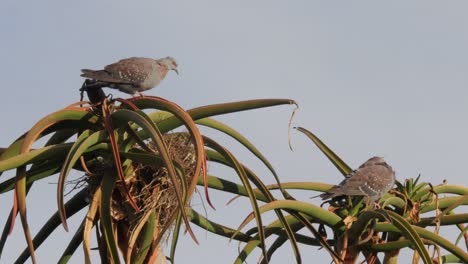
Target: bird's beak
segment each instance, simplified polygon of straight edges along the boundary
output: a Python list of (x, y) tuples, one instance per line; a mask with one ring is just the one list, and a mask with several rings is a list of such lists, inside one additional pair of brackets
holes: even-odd
[(179, 74), (179, 73), (177, 69), (173, 69), (173, 71), (175, 71), (178, 76)]

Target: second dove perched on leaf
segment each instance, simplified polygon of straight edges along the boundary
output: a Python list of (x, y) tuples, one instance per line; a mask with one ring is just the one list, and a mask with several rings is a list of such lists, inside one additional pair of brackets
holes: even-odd
[(320, 195), (323, 200), (340, 196), (367, 196), (370, 202), (375, 202), (392, 188), (395, 182), (395, 173), (391, 167), (380, 157), (372, 157), (363, 164), (356, 170), (354, 171), (344, 180), (338, 185), (333, 186), (330, 190)]
[(93, 85), (103, 87), (109, 87), (133, 95), (156, 87), (165, 77), (168, 71), (172, 70), (178, 73), (177, 64), (174, 58), (170, 57), (155, 59), (139, 57), (130, 57), (132, 58), (123, 59), (115, 63), (105, 66), (103, 70), (98, 70), (82, 69), (82, 77), (88, 78), (94, 81)]

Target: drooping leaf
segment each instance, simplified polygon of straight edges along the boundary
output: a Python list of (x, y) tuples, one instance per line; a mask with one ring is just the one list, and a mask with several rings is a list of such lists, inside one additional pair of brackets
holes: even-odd
[(117, 178), (115, 174), (112, 170), (108, 170), (104, 172), (102, 183), (101, 186), (102, 191), (100, 204), (99, 208), (100, 218), (102, 227), (104, 232), (104, 236), (108, 250), (109, 250), (110, 258), (113, 263), (118, 264), (120, 263), (118, 252), (117, 242), (114, 235), (114, 229), (112, 224), (111, 209), (111, 200), (112, 194)]
[(63, 207), (64, 202), (63, 198), (64, 194), (64, 190), (66, 179), (69, 173), (75, 164), (82, 155), (87, 151), (89, 147), (103, 141), (107, 139), (107, 133), (102, 130), (97, 132), (93, 132), (89, 130), (83, 132), (73, 145), (66, 157), (59, 175), (57, 187), (57, 199), (58, 211), (60, 215), (64, 229), (68, 231), (68, 227), (66, 219), (66, 215), (65, 211)]
[(308, 138), (312, 140), (315, 145), (316, 143), (316, 145), (335, 166), (345, 177), (351, 173), (352, 169), (337, 155), (314, 134), (306, 129), (301, 127), (297, 127), (296, 129), (301, 132), (305, 134)]

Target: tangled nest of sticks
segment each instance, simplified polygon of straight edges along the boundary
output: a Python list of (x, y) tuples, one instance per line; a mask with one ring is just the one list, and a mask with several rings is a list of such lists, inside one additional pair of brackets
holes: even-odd
[[(129, 231), (136, 227), (144, 215), (153, 210), (156, 217), (156, 224), (161, 227), (167, 224), (171, 221), (175, 213), (179, 207), (173, 181), (171, 180), (165, 167), (162, 163), (157, 165), (145, 165), (133, 162), (131, 166), (133, 171), (132, 175), (126, 179), (126, 187), (132, 197), (141, 210), (138, 213), (132, 208), (126, 197), (121, 181), (117, 181), (112, 195), (111, 206), (111, 215), (115, 223), (119, 226)], [(180, 133), (163, 134), (163, 137), (170, 157), (183, 174), (187, 185), (192, 181), (196, 164), (196, 156), (194, 146), (189, 133)], [(87, 177), (88, 186), (91, 190), (95, 189), (101, 180), (99, 174)], [(157, 154), (158, 151), (153, 143), (149, 142), (147, 146)], [(176, 183), (181, 185), (180, 181)]]

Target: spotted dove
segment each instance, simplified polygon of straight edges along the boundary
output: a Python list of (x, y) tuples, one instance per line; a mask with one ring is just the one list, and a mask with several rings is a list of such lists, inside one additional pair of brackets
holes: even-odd
[(364, 196), (368, 198), (371, 203), (376, 201), (391, 189), (395, 182), (395, 173), (389, 165), (380, 157), (372, 157), (363, 164), (356, 170), (354, 171), (344, 180), (338, 185), (333, 186), (330, 190), (320, 195), (323, 200), (340, 196)]
[(94, 86), (113, 88), (132, 95), (154, 88), (164, 79), (169, 70), (174, 70), (177, 74), (177, 64), (174, 58), (168, 57), (154, 60), (154, 59), (139, 57), (130, 57), (132, 58), (123, 59), (115, 63), (105, 66), (103, 70), (99, 70), (81, 69), (82, 73), (81, 76), (92, 80)]

